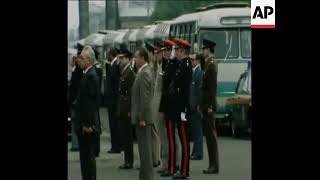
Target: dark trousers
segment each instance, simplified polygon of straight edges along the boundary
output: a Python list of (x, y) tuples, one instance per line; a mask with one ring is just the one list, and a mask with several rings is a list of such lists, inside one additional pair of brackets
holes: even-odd
[(136, 128), (136, 132), (138, 144), (138, 148), (140, 159), (140, 165), (139, 180), (153, 180), (154, 178), (153, 166), (152, 147), (152, 125), (149, 125), (149, 124), (142, 128), (136, 125), (135, 130)]
[(121, 140), (121, 148), (124, 152), (124, 157), (125, 163), (130, 164), (132, 165), (134, 160), (133, 145), (133, 126), (131, 123), (131, 118), (129, 117), (122, 117), (120, 118)]
[(196, 112), (192, 112), (190, 117), (191, 119), (191, 128), (192, 140), (194, 143), (192, 153), (193, 156), (196, 156), (203, 157), (203, 138), (202, 121), (200, 112), (194, 111)]
[[(96, 137), (96, 145), (95, 152), (95, 156), (98, 157), (100, 152), (100, 134), (101, 136), (100, 132)], [(98, 108), (98, 116), (99, 128), (101, 129), (100, 113), (99, 109)]]
[(78, 138), (80, 153), (80, 164), (81, 168), (82, 180), (96, 180), (96, 165), (95, 154), (96, 140), (96, 136), (90, 135), (83, 135), (82, 133), (78, 133)]
[(120, 151), (120, 147), (119, 132), (119, 122), (116, 114), (116, 105), (112, 105), (108, 107), (109, 123), (110, 132), (111, 136), (111, 149), (118, 151)]
[(203, 115), (203, 122), (204, 132), (206, 139), (208, 153), (209, 159), (209, 167), (215, 167), (215, 168), (219, 169), (219, 159), (218, 150), (217, 133), (215, 123), (216, 122), (215, 119), (214, 113), (210, 113), (210, 114), (204, 112)]
[(180, 120), (176, 120), (168, 119), (166, 120), (167, 126), (168, 143), (169, 147), (169, 156), (168, 169), (171, 176), (173, 175), (176, 170), (175, 163), (176, 159), (175, 134), (175, 129), (177, 126), (178, 130), (179, 138), (180, 139), (182, 152), (181, 156), (181, 172), (183, 176), (188, 176), (189, 174), (189, 155), (190, 149), (188, 127), (188, 122), (183, 122)]

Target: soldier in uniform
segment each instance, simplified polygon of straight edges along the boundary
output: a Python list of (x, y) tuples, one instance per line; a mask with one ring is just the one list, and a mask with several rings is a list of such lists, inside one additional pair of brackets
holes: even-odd
[[(171, 103), (168, 91), (169, 85), (175, 74), (175, 72), (178, 67), (179, 63), (177, 59), (175, 57), (175, 50), (172, 48), (177, 44), (173, 41), (169, 40), (165, 40), (164, 44), (165, 48), (163, 53), (164, 59), (163, 63), (167, 61), (166, 65), (162, 64), (163, 70), (162, 86), (160, 104), (159, 110), (161, 119), (164, 119), (166, 137), (168, 140), (169, 136), (167, 129), (168, 122), (169, 118), (168, 118), (171, 111), (170, 107), (170, 103)], [(179, 168), (179, 164), (181, 161), (181, 146), (178, 134), (175, 129), (174, 137), (175, 139), (175, 146), (174, 144), (175, 150), (175, 161), (173, 158), (169, 159), (169, 150), (167, 147), (167, 151), (164, 158), (167, 162), (166, 164), (166, 168), (159, 172), (162, 174), (159, 176), (163, 177), (172, 176)], [(174, 173), (170, 173), (169, 169), (173, 169)], [(167, 140), (167, 145), (169, 145), (168, 142)]]
[(119, 83), (118, 110), (118, 114), (120, 126), (120, 130), (121, 148), (124, 152), (124, 161), (125, 161), (123, 165), (119, 166), (120, 169), (131, 169), (133, 165), (133, 127), (131, 123), (130, 110), (131, 112), (131, 89), (134, 82), (135, 77), (135, 73), (130, 65), (130, 61), (132, 57), (132, 53), (125, 48), (118, 56), (120, 62), (120, 66), (121, 74)]
[(202, 172), (206, 174), (211, 174), (218, 173), (219, 171), (218, 145), (217, 140), (217, 134), (215, 122), (215, 113), (217, 109), (216, 93), (217, 83), (217, 78), (218, 66), (217, 62), (214, 58), (214, 52), (215, 42), (211, 41), (207, 39), (203, 39), (203, 49), (205, 60), (204, 74), (203, 77), (202, 90), (200, 103), (199, 110), (202, 113), (203, 119), (204, 134), (205, 134), (208, 152), (209, 158), (209, 165), (208, 169)]
[[(190, 150), (188, 130), (189, 123), (188, 123), (190, 107), (189, 103), (191, 83), (192, 77), (192, 63), (189, 57), (189, 51), (191, 47), (190, 43), (184, 40), (179, 38), (175, 38), (174, 41), (177, 44), (176, 49), (178, 62), (178, 66), (175, 71), (173, 78), (169, 85), (168, 92), (169, 111), (166, 115), (167, 121), (167, 128), (169, 144), (169, 172), (173, 179), (187, 179), (189, 176), (189, 154)], [(175, 141), (174, 137), (175, 131), (177, 127), (180, 140), (182, 147), (182, 151), (181, 166), (180, 171), (174, 174), (174, 170), (173, 163), (175, 159)]]

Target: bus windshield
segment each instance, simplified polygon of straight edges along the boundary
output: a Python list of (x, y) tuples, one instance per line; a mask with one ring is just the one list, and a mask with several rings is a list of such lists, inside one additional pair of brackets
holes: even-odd
[(241, 53), (242, 57), (247, 58), (251, 58), (251, 30), (247, 29), (243, 29), (245, 30), (241, 30), (240, 38), (241, 40)]
[(231, 58), (238, 58), (239, 54), (239, 34), (238, 30), (232, 29), (233, 30), (227, 29), (214, 29), (210, 30), (201, 30), (200, 33), (200, 41), (201, 47), (199, 48), (202, 48), (202, 42), (203, 38), (207, 39), (212, 40), (216, 43), (215, 52), (215, 57), (218, 58), (230, 59)]

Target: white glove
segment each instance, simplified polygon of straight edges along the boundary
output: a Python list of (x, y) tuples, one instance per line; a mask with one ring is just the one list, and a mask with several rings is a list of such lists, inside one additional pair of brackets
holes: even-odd
[(174, 50), (175, 46), (173, 46), (172, 49), (171, 56), (170, 54), (170, 59), (174, 59), (175, 57), (175, 48)]
[(185, 114), (186, 115), (183, 111), (180, 116), (181, 117), (181, 121), (186, 122), (188, 120), (185, 118)]

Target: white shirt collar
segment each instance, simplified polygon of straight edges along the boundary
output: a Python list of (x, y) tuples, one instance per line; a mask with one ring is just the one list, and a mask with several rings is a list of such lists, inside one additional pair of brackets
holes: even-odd
[(198, 64), (193, 68), (193, 73), (199, 66), (200, 68), (200, 64)]
[(112, 61), (111, 64), (112, 67), (114, 63), (117, 59), (117, 58), (116, 56)]
[(141, 67), (139, 68), (138, 73), (140, 73), (144, 67), (145, 67), (149, 64), (147, 63), (146, 63)]
[(87, 66), (86, 70), (83, 71), (84, 74), (86, 74), (88, 70), (92, 67), (94, 67), (92, 65), (88, 67)]
[(129, 67), (130, 63), (128, 63), (123, 69), (121, 73), (122, 75), (124, 71)]

